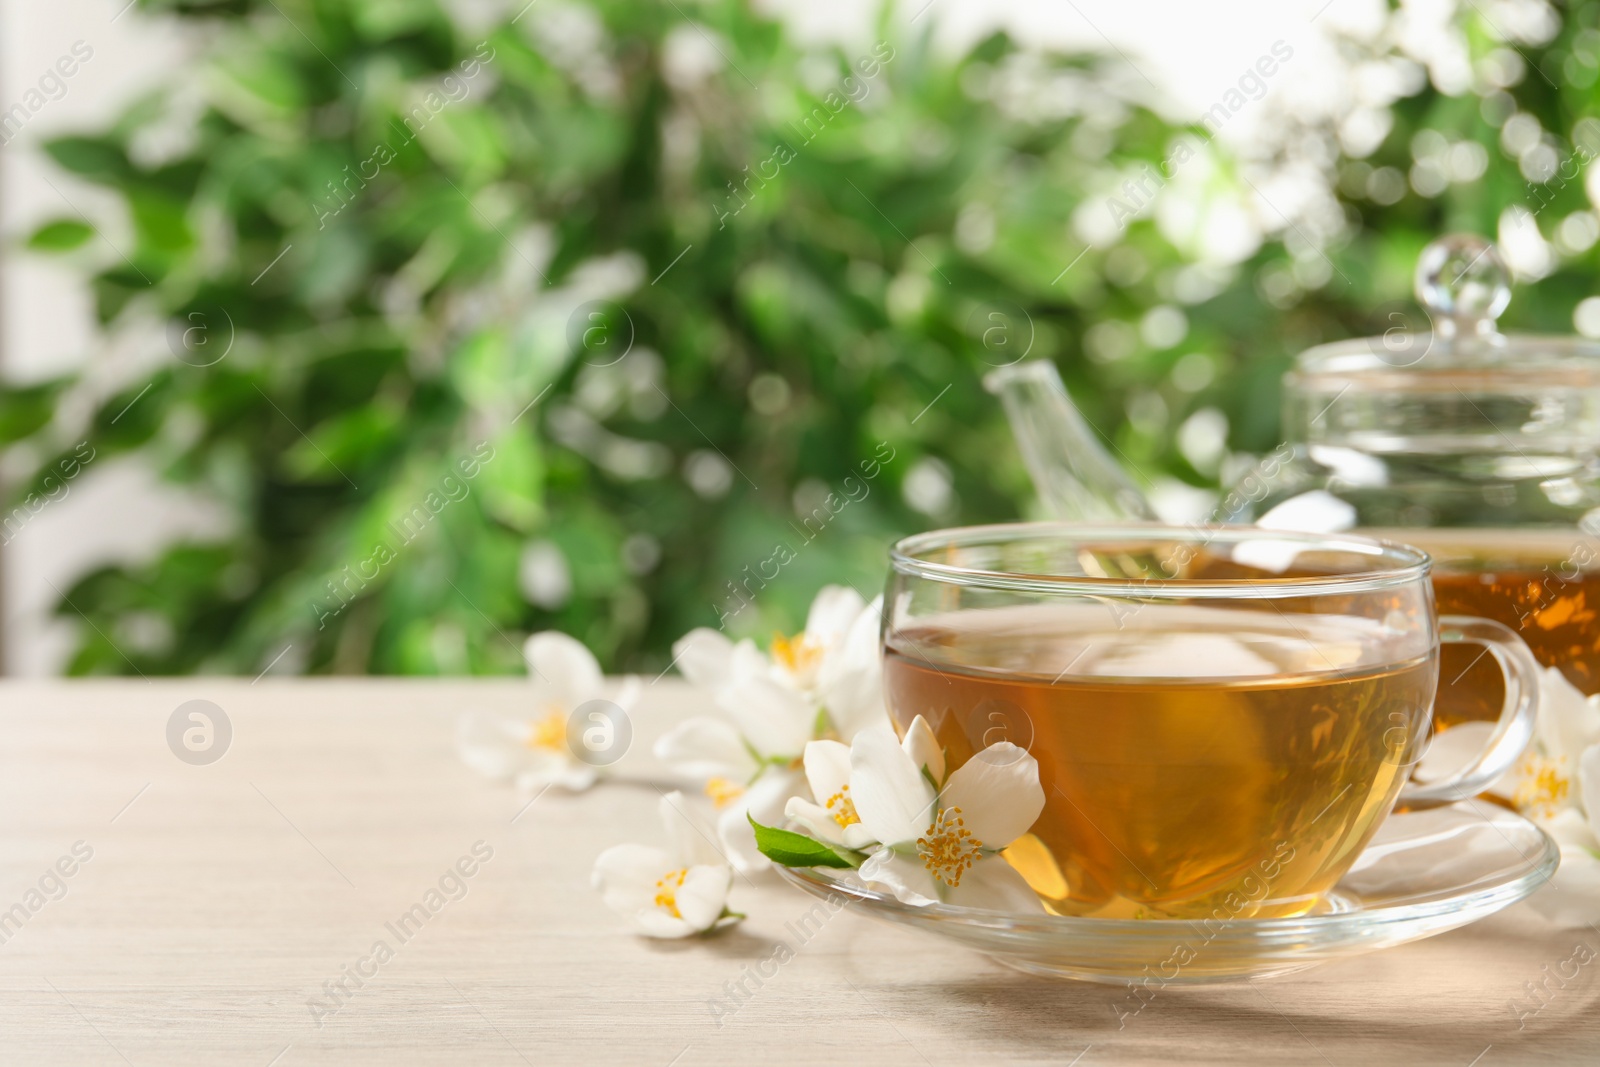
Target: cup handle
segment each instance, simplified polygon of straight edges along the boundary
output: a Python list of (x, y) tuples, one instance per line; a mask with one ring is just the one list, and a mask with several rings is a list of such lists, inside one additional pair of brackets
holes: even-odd
[(1478, 643), (1494, 656), (1506, 678), (1506, 701), (1495, 729), (1481, 754), (1464, 769), (1448, 778), (1423, 784), (1411, 782), (1401, 791), (1397, 804), (1414, 809), (1437, 807), (1471, 798), (1486, 789), (1512, 766), (1531, 740), (1539, 702), (1540, 670), (1523, 640), (1507, 626), (1490, 620), (1464, 616), (1440, 616), (1440, 643)]

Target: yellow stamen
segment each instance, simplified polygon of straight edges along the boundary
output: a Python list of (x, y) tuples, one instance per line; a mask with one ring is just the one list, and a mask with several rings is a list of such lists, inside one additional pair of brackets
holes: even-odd
[(1518, 770), (1522, 780), (1513, 799), (1517, 808), (1547, 818), (1553, 816), (1570, 793), (1571, 781), (1563, 772), (1566, 759), (1552, 760), (1531, 755)]
[(665, 875), (656, 882), (657, 893), (654, 898), (655, 906), (666, 909), (673, 918), (682, 918), (676, 902), (676, 892), (684, 883), (687, 873), (687, 868), (681, 868)]
[(819, 663), (823, 653), (823, 648), (809, 639), (805, 634), (801, 633), (792, 638), (787, 638), (780, 634), (774, 634), (771, 645), (771, 656), (792, 674), (801, 675), (808, 673)]
[(861, 822), (853, 801), (849, 796), (849, 784), (844, 784), (839, 792), (834, 794), (827, 799), (825, 807), (832, 816), (841, 829)]
[(723, 777), (713, 777), (705, 784), (704, 791), (718, 809), (724, 808), (744, 794), (745, 790), (744, 786), (730, 779)]
[(566, 747), (567, 724), (565, 713), (554, 705), (549, 705), (544, 716), (533, 723), (527, 743), (531, 747), (560, 751)]
[(925, 866), (936, 879), (953, 888), (958, 886), (962, 875), (971, 868), (983, 844), (965, 828), (961, 807), (951, 807), (940, 810), (925, 836), (917, 839), (917, 850)]

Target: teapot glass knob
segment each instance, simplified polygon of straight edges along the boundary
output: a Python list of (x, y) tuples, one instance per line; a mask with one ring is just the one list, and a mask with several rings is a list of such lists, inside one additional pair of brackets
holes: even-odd
[(1435, 334), (1447, 338), (1459, 336), (1488, 336), (1496, 333), (1495, 321), (1508, 305), (1511, 295), (1509, 272), (1494, 245), (1480, 236), (1469, 234), (1445, 236), (1429, 244), (1419, 258), (1415, 276), (1415, 296), (1431, 317)]

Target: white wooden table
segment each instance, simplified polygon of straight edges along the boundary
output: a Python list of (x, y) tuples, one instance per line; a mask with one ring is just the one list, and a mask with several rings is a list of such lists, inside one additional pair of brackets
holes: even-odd
[[(1583, 942), (1600, 951), (1600, 933), (1552, 930), (1522, 907), (1426, 942), (1257, 984), (1168, 990), (1119, 1029), (1116, 988), (1035, 980), (918, 933), (877, 923), (846, 909), (802, 945), (789, 927), (813, 902), (771, 876), (736, 884), (733, 903), (751, 915), (742, 926), (710, 940), (659, 944), (625, 934), (588, 885), (594, 855), (616, 841), (655, 841), (657, 792), (648, 785), (604, 784), (581, 797), (550, 792), (519, 814), (525, 800), (470, 773), (453, 753), (453, 718), (466, 707), (521, 708), (527, 689), (517, 682), (195, 680), (0, 685), (0, 1064), (317, 1064), (808, 1063), (939, 1065), (978, 1062), (1111, 1064), (1236, 1063), (1475, 1065), (1600, 1062), (1600, 960), (1588, 965), (1520, 1029), (1509, 1006)], [(168, 716), (188, 699), (209, 699), (226, 711), (234, 731), (228, 754), (208, 767), (182, 763), (166, 745)], [(668, 680), (650, 688), (624, 768), (650, 775), (650, 742), (696, 703), (685, 688)], [(399, 940), (388, 928), (465, 856), (464, 892)], [(368, 955), (379, 938), (400, 947), (381, 965)], [(344, 978), (351, 995), (341, 1003), (327, 996), (324, 984)], [(794, 957), (770, 973), (780, 939)], [(312, 998), (339, 1009), (313, 1021)], [(369, 972), (357, 989), (346, 968)]]

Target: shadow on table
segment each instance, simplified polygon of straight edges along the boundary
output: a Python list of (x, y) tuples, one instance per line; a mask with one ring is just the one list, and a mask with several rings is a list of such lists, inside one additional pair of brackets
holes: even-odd
[(1361, 1062), (1403, 1062), (1413, 1067), (1436, 1063), (1464, 1066), (1491, 1046), (1518, 1061), (1595, 1063), (1600, 1028), (1600, 981), (1588, 980), (1557, 991), (1539, 1011), (1518, 1016), (1500, 999), (1485, 995), (1470, 1003), (1451, 1003), (1416, 992), (1404, 997), (1391, 996), (1393, 989), (1357, 982), (1313, 1011), (1304, 1009), (1308, 997), (1324, 996), (1330, 987), (1272, 982), (1165, 988), (1146, 1001), (1131, 995), (1126, 987), (1062, 982), (999, 972), (977, 975), (965, 983), (910, 983), (882, 989), (883, 999), (897, 998), (905, 1015), (942, 1020), (965, 1028), (973, 1015), (983, 1019), (984, 1038), (1035, 1054), (1043, 1048), (1064, 1051), (1066, 1060), (1086, 1045), (1154, 1056), (1180, 1056), (1182, 1062), (1277, 1062), (1303, 1057), (1310, 1063), (1325, 1062), (1324, 1048), (1336, 1063), (1350, 1062), (1349, 1052), (1359, 1052)]
[(705, 936), (676, 939), (641, 938), (640, 942), (649, 950), (662, 955), (693, 954), (709, 953), (730, 959), (751, 962), (772, 956), (775, 945), (773, 939), (750, 934), (743, 925), (736, 925)]

